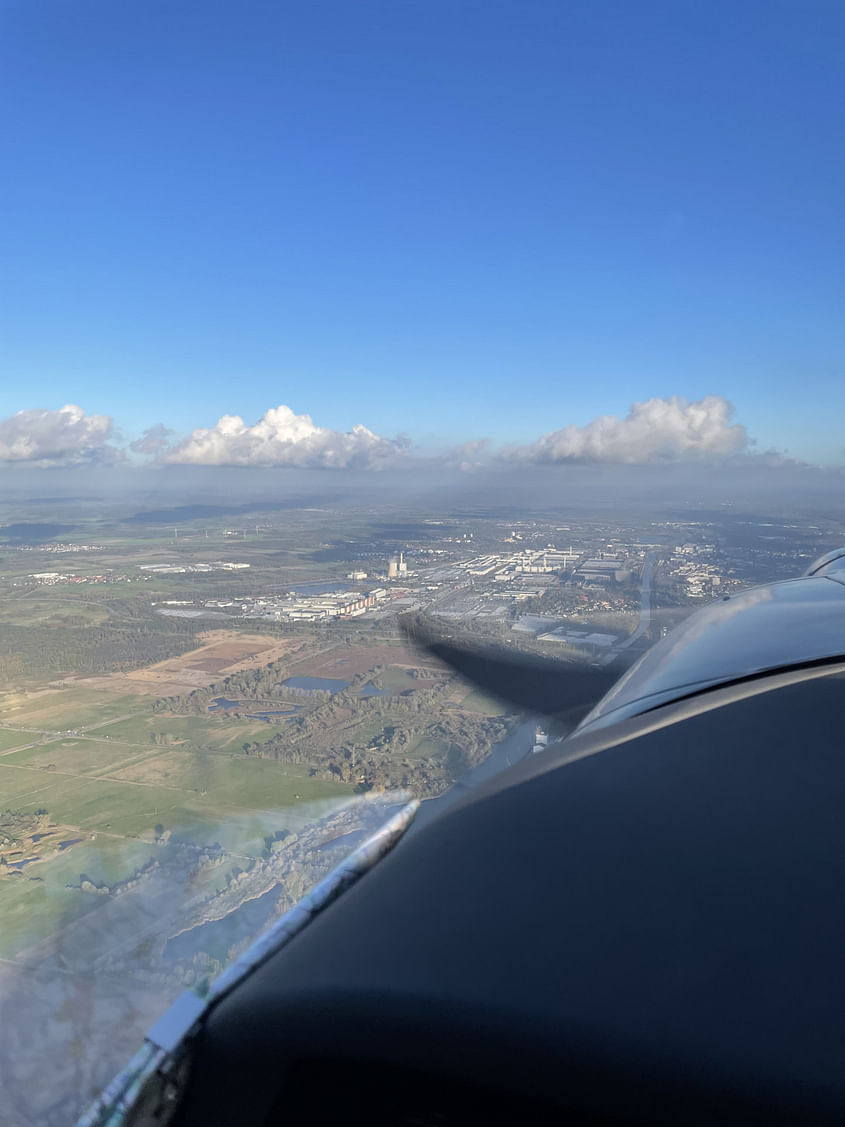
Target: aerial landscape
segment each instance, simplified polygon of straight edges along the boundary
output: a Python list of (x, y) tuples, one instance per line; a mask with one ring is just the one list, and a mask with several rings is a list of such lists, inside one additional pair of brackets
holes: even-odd
[[(831, 139), (841, 132), (843, 19), (837, 4), (710, 3), (430, 0), (340, 2), (8, 0), (0, 14), (2, 268), (0, 279), (0, 1127), (63, 1127), (84, 1112), (183, 991), (199, 996), (371, 835), (413, 806), (409, 842), (465, 800), (543, 766), (612, 684), (702, 607), (731, 620), (739, 591), (797, 576), (845, 539), (842, 155)], [(549, 681), (548, 708), (448, 659), (449, 647)], [(605, 686), (581, 711), (555, 706), (566, 679)], [(489, 882), (497, 912), (532, 912), (494, 873)], [(513, 820), (497, 814), (492, 833), (512, 856)]]
[[(520, 731), (514, 757), (530, 752), (532, 727), (414, 646), (409, 625), (421, 620), (452, 636), (492, 642), (570, 662), (625, 666), (699, 605), (757, 582), (794, 576), (844, 535), (837, 522), (713, 512), (649, 521), (555, 513), (433, 512), (424, 508), (257, 508), (234, 523), (229, 515), (134, 512), (97, 518), (69, 501), (61, 507), (63, 527), (51, 528), (51, 503), (29, 503), (29, 520), (6, 518), (0, 563), (0, 791), (5, 809), (0, 842), (0, 909), (3, 913), (2, 954), (7, 959), (43, 958), (70, 923), (138, 888), (169, 865), (193, 866), (192, 918), (219, 918), (256, 897), (248, 873), (262, 868), (294, 823), (367, 796), (403, 794), (432, 799), (488, 757), (493, 748)], [(226, 952), (192, 949), (188, 961), (171, 959), (167, 941), (187, 929), (177, 906), (171, 929), (131, 965), (146, 973), (187, 978), (219, 968)], [(87, 948), (85, 958), (106, 966), (109, 952)]]
[[(0, 531), (0, 959), (0, 976), (36, 995), (53, 1015), (62, 989), (95, 973), (99, 1003), (121, 1013), (121, 1035), (102, 1022), (89, 1022), (83, 1035), (91, 1045), (109, 1028), (109, 1044), (86, 1054), (89, 1096), (172, 996), (208, 981), (408, 797), (432, 800), (479, 769), (498, 770), (533, 753), (538, 721), (477, 690), (413, 642), (415, 628), (556, 659), (562, 665), (611, 666), (619, 672), (701, 605), (756, 583), (799, 575), (816, 557), (845, 540), (843, 523), (819, 512), (751, 513), (738, 504), (689, 512), (667, 503), (654, 519), (563, 509), (460, 505), (439, 509), (385, 498), (381, 503), (283, 506), (260, 500), (234, 518), (226, 506), (176, 506), (153, 512), (125, 502), (103, 515), (82, 500), (7, 502)], [(52, 1023), (59, 1052), (69, 1033)]]

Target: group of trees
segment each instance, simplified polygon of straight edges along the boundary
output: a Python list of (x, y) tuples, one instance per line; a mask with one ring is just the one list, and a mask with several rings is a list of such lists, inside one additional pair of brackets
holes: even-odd
[(160, 698), (153, 705), (154, 712), (165, 712), (183, 715), (206, 715), (211, 701), (216, 698), (261, 700), (280, 699), (285, 696), (285, 690), (281, 682), (288, 676), (284, 664), (278, 660), (262, 667), (233, 673), (205, 688), (195, 690), (188, 694)]
[(124, 620), (116, 619), (94, 626), (20, 625), (4, 624), (0, 633), (0, 681), (12, 681), (21, 677), (37, 677), (69, 672), (91, 674), (133, 670), (180, 654), (195, 647), (198, 632), (203, 628), (195, 619), (153, 618), (142, 620), (128, 618)]
[(40, 808), (33, 813), (8, 809), (0, 813), (0, 871), (3, 875), (16, 870), (10, 869), (9, 865), (20, 859), (22, 851), (29, 855), (34, 847), (33, 838), (46, 834), (51, 826), (48, 810)]
[(157, 747), (167, 747), (175, 745), (178, 741), (176, 736), (171, 733), (163, 731), (150, 731), (150, 742)]
[(373, 676), (371, 671), (356, 676), (350, 681), (342, 694), (316, 689), (297, 689), (283, 684), (288, 677), (287, 669), (283, 661), (275, 661), (261, 667), (233, 673), (205, 688), (195, 690), (188, 694), (159, 698), (153, 705), (154, 712), (165, 712), (182, 715), (206, 715), (210, 704), (217, 697), (233, 700), (262, 701), (288, 701), (303, 706), (316, 708), (331, 701), (343, 701), (346, 705), (353, 704), (357, 699), (356, 690)]
[[(404, 788), (420, 795), (438, 794), (487, 756), (493, 745), (506, 735), (512, 720), (464, 713), (454, 704), (455, 675), (438, 674), (436, 683), (397, 694), (388, 692), (362, 698), (360, 691), (367, 682), (386, 690), (385, 666), (377, 666), (354, 676), (343, 690), (333, 693), (309, 690), (304, 694), (283, 684), (288, 672), (279, 660), (262, 667), (232, 674), (206, 688), (181, 696), (158, 699), (153, 709), (158, 713), (207, 715), (210, 703), (217, 697), (241, 701), (295, 701), (299, 707), (295, 716), (277, 725), (268, 739), (245, 741), (241, 749), (245, 755), (309, 767), (313, 776), (345, 782), (359, 790)], [(167, 733), (154, 731), (150, 739), (167, 747)], [(431, 678), (431, 671), (418, 672), (416, 680)], [(424, 740), (428, 753), (421, 755), (416, 750)]]
[[(450, 677), (434, 687), (396, 696), (356, 697), (353, 687), (334, 695), (331, 700), (294, 720), (265, 741), (247, 741), (241, 746), (245, 754), (287, 763), (309, 765), (314, 776), (348, 783), (358, 790), (404, 788), (420, 795), (437, 795), (488, 755), (493, 745), (505, 736), (512, 722), (508, 719), (483, 717), (450, 708), (447, 699), (454, 685)], [(421, 757), (415, 751), (423, 740), (431, 750)]]

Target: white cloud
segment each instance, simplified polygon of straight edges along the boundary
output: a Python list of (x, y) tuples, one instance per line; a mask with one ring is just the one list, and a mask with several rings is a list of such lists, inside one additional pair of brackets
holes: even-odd
[(120, 457), (119, 453), (105, 444), (112, 431), (112, 419), (104, 415), (88, 415), (78, 406), (68, 404), (57, 410), (36, 409), (24, 410), (0, 421), (0, 462), (25, 463), (42, 466), (88, 463)]
[(240, 416), (223, 415), (212, 428), (198, 428), (190, 436), (163, 455), (163, 460), (170, 463), (237, 466), (292, 466), (330, 468), (380, 468), (394, 463), (402, 454), (404, 444), (378, 436), (359, 423), (348, 432), (340, 432), (316, 426), (309, 415), (297, 415), (287, 406), (282, 405), (268, 410), (254, 426), (248, 426)]
[(571, 425), (546, 434), (530, 445), (506, 449), (502, 456), (507, 459), (544, 463), (573, 462), (607, 462), (627, 464), (703, 460), (741, 454), (748, 450), (749, 441), (745, 426), (731, 422), (733, 406), (721, 396), (710, 396), (691, 402), (682, 397), (672, 396), (633, 404), (625, 417), (600, 416), (584, 426)]

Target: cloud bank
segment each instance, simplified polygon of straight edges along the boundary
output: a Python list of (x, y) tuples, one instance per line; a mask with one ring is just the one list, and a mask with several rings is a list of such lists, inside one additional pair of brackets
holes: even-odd
[(629, 464), (719, 459), (745, 453), (750, 445), (745, 426), (731, 422), (734, 408), (724, 397), (712, 395), (697, 401), (689, 401), (683, 397), (655, 398), (633, 404), (624, 418), (609, 415), (601, 416), (582, 426), (572, 424), (546, 434), (527, 446), (509, 448), (501, 453), (506, 460), (545, 463), (581, 462)]
[(255, 425), (249, 427), (240, 416), (223, 415), (212, 428), (196, 428), (190, 436), (165, 453), (161, 459), (167, 463), (225, 466), (338, 468), (377, 469), (394, 464), (403, 454), (403, 444), (380, 436), (359, 423), (348, 432), (341, 432), (316, 426), (308, 414), (297, 415), (287, 406), (281, 405), (267, 411)]
[(545, 434), (529, 444), (493, 449), (488, 439), (468, 441), (436, 456), (410, 450), (407, 439), (383, 437), (360, 424), (345, 432), (318, 426), (307, 413), (298, 415), (288, 406), (272, 407), (252, 426), (236, 415), (224, 415), (212, 426), (181, 436), (161, 423), (144, 431), (140, 438), (117, 445), (110, 416), (90, 414), (72, 404), (56, 410), (25, 410), (0, 421), (0, 464), (42, 467), (109, 464), (126, 459), (128, 465), (218, 467), (286, 467), (306, 469), (369, 470), (408, 468), (465, 472), (558, 464), (643, 466), (685, 463), (691, 465), (749, 462), (783, 465), (788, 459), (776, 451), (756, 452), (744, 426), (733, 421), (733, 407), (724, 397), (713, 395), (694, 401), (675, 396), (634, 403), (624, 417), (603, 415), (582, 426), (571, 424)]
[(105, 443), (112, 432), (112, 419), (105, 415), (87, 415), (79, 406), (68, 404), (57, 410), (35, 409), (21, 411), (0, 421), (0, 462), (49, 466), (83, 464), (99, 461), (112, 461), (121, 454)]

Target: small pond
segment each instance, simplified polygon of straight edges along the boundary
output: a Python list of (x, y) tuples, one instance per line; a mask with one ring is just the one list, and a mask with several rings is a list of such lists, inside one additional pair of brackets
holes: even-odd
[(304, 676), (293, 676), (281, 683), (287, 688), (308, 691), (323, 691), (335, 693), (347, 688), (350, 682), (341, 679)]

